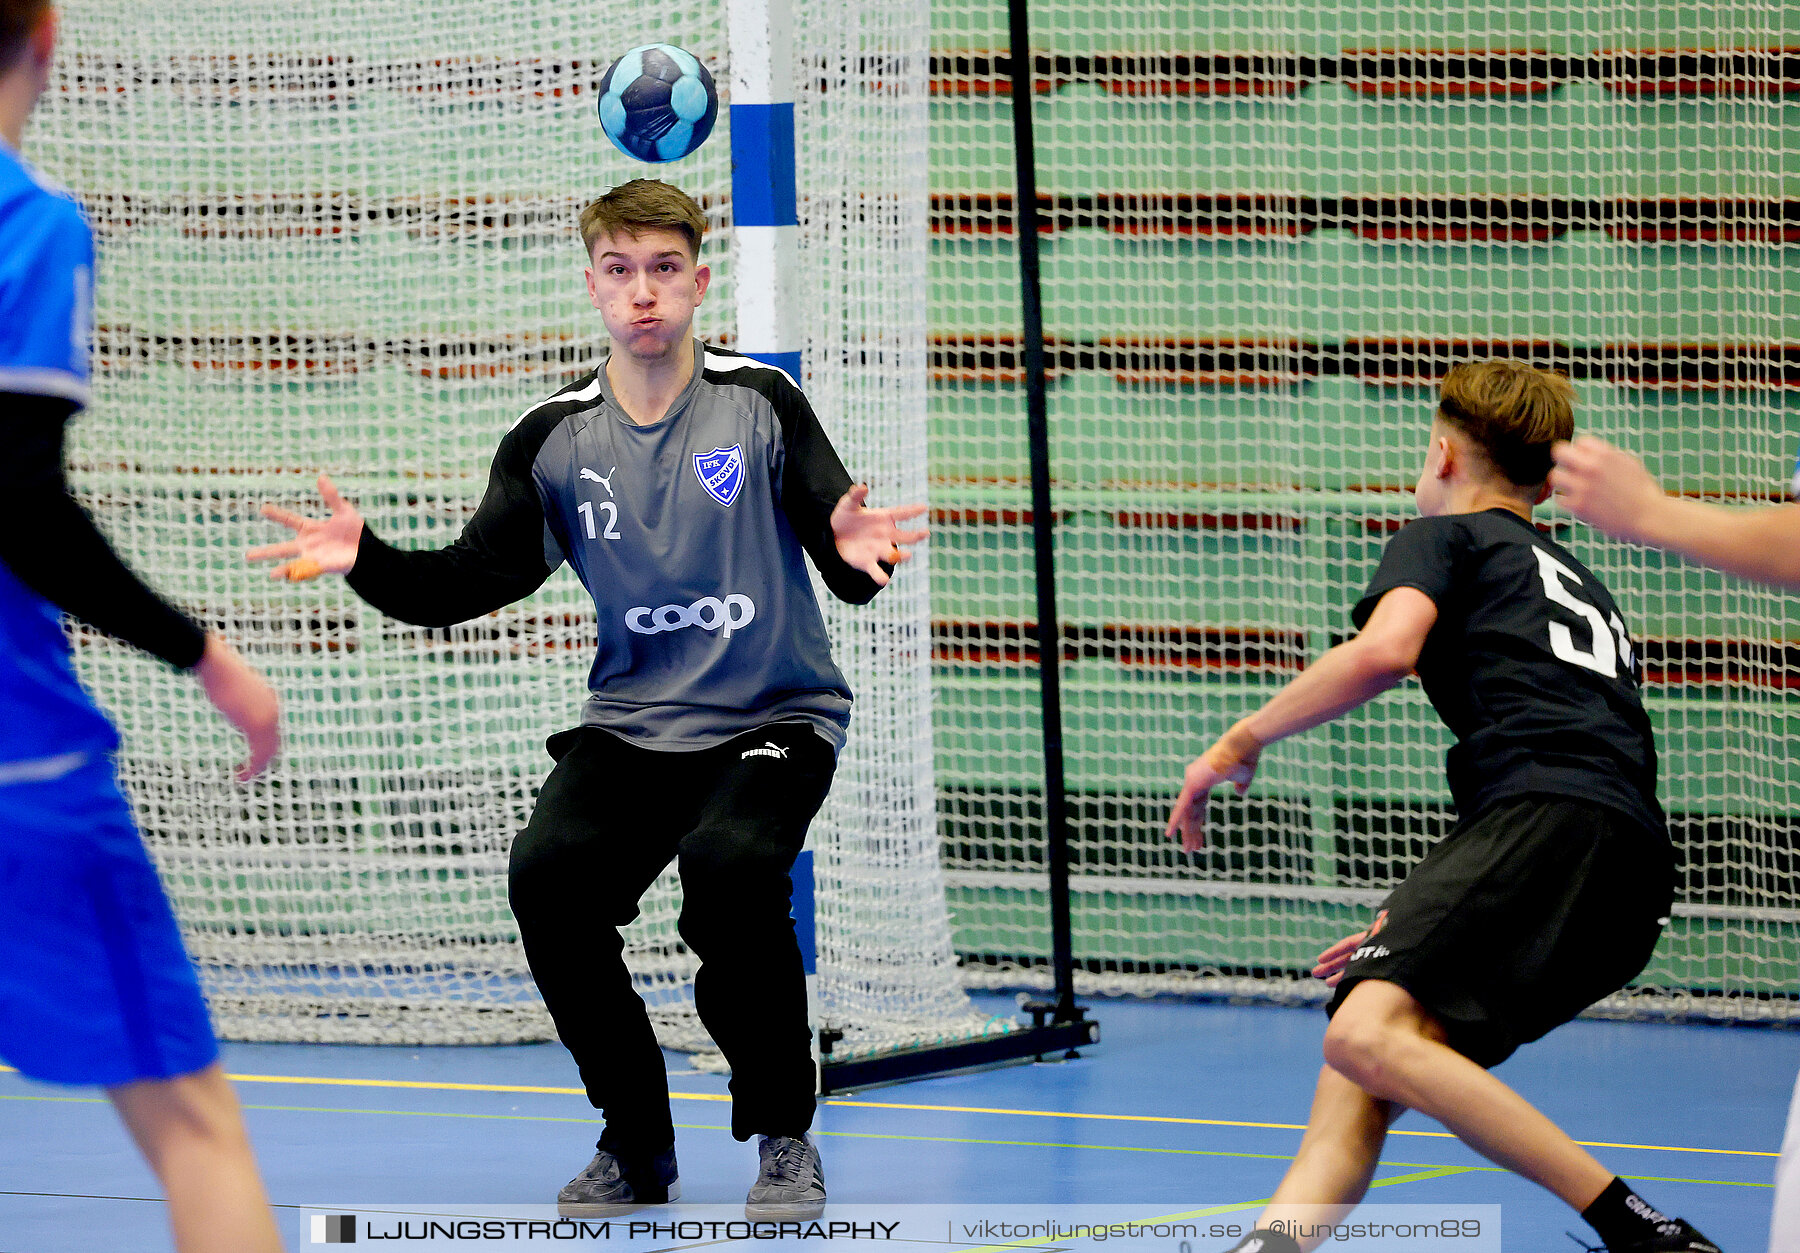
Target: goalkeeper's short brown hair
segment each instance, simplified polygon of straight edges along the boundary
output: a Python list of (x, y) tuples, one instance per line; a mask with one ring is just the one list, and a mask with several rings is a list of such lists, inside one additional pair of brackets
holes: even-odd
[(1572, 438), (1575, 392), (1567, 376), (1512, 360), (1494, 359), (1455, 365), (1441, 383), (1437, 416), (1467, 436), (1507, 480), (1519, 487), (1537, 487), (1546, 480), (1552, 467), (1551, 445)]
[(697, 261), (701, 240), (706, 230), (706, 220), (700, 206), (684, 192), (659, 180), (635, 179), (610, 190), (587, 205), (580, 215), (580, 230), (585, 251), (591, 256), (596, 239), (603, 235), (623, 235), (635, 237), (647, 230), (673, 230), (687, 241), (691, 258)]
[(27, 37), (51, 6), (50, 0), (0, 0), (0, 73), (11, 69), (23, 51)]

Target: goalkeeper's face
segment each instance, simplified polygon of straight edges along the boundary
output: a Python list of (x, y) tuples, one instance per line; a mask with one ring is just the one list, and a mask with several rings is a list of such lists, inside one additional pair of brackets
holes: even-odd
[(586, 278), (592, 304), (599, 310), (615, 350), (649, 363), (676, 353), (691, 334), (695, 312), (702, 302), (710, 280), (709, 268), (697, 265), (684, 236), (676, 231), (652, 228), (636, 234), (603, 234), (595, 239)]

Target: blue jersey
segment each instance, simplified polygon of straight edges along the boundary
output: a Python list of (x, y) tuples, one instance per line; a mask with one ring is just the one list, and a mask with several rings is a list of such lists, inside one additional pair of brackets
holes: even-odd
[[(46, 184), (16, 153), (0, 142), (0, 393), (58, 397), (85, 406), (89, 397), (89, 345), (92, 334), (94, 250), (92, 235), (80, 208), (69, 194)], [(117, 745), (117, 735), (78, 680), (59, 610), (20, 583), (0, 562), (0, 775), (30, 776), (29, 763), (76, 753), (108, 753)]]

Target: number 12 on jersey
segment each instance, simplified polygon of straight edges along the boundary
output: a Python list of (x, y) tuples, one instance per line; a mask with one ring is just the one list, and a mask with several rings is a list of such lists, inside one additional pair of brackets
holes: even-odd
[(595, 506), (593, 502), (584, 501), (578, 505), (577, 511), (582, 516), (586, 536), (589, 540), (600, 538), (612, 540), (621, 538), (621, 533), (617, 530), (616, 523), (618, 513), (616, 504), (610, 501), (599, 502), (598, 508), (606, 514), (604, 529), (597, 536), (595, 518)]
[(1599, 609), (1574, 595), (1570, 586), (1581, 586), (1582, 578), (1545, 549), (1533, 546), (1546, 595), (1551, 601), (1575, 613), (1589, 624), (1593, 636), (1585, 649), (1578, 643), (1570, 626), (1556, 621), (1549, 622), (1549, 639), (1552, 653), (1558, 658), (1609, 677), (1615, 677), (1621, 664), (1630, 672), (1633, 662), (1633, 653), (1625, 625), (1616, 612), (1608, 619)]

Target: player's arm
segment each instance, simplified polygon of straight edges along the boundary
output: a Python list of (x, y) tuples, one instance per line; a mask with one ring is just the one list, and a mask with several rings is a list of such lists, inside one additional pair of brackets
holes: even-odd
[(1800, 503), (1749, 509), (1733, 509), (1667, 495), (1636, 457), (1597, 438), (1584, 436), (1570, 443), (1559, 443), (1552, 448), (1556, 463), (1550, 482), (1572, 514), (1606, 533), (1645, 546), (1672, 551), (1688, 559), (1736, 575), (1800, 591)]
[(163, 599), (126, 566), (72, 494), (64, 469), (65, 422), (77, 408), (71, 400), (9, 393), (2, 398), (7, 411), (8, 456), (0, 459), (0, 560), (26, 586), (63, 611), (184, 671), (194, 668), (204, 651), (205, 633), (197, 623)]
[(782, 505), (791, 526), (833, 595), (851, 604), (867, 603), (890, 579), (896, 566), (912, 558), (907, 546), (925, 539), (926, 530), (901, 525), (925, 514), (925, 505), (867, 508), (868, 485), (854, 484), (810, 407), (798, 390), (775, 400), (786, 452), (782, 483)]
[(1414, 587), (1397, 587), (1382, 595), (1358, 635), (1326, 652), (1255, 712), (1235, 724), (1185, 770), (1183, 785), (1165, 829), (1168, 838), (1180, 838), (1185, 852), (1202, 847), (1208, 797), (1214, 787), (1231, 782), (1241, 796), (1248, 790), (1264, 746), (1337, 718), (1397, 684), (1412, 672), (1438, 614), (1434, 600)]
[(279, 744), (277, 700), (267, 683), (218, 636), (209, 636), (194, 620), (162, 598), (124, 563), (71, 493), (64, 466), (65, 423), (77, 407), (71, 399), (31, 394), (0, 393), (0, 428), (8, 433), (8, 456), (0, 459), (0, 561), (20, 582), (60, 610), (198, 677), (212, 703), (247, 737), (250, 756), (238, 772), (241, 779), (259, 773), (273, 757)]
[(487, 614), (534, 592), (555, 568), (545, 556), (545, 518), (542, 503), (531, 477), (531, 451), (514, 428), (497, 452), (483, 499), (455, 542), (437, 550), (401, 550), (380, 540), (324, 474), (318, 485), (327, 516), (313, 519), (273, 506), (264, 506), (262, 514), (295, 532), (292, 540), (249, 550), (248, 560), (280, 560), (271, 577), (302, 580), (324, 573), (344, 573), (351, 588), (366, 602), (389, 616), (418, 626), (446, 626)]

